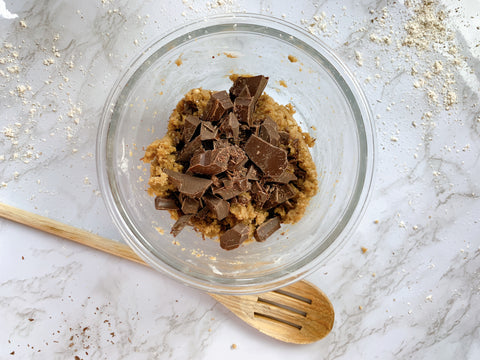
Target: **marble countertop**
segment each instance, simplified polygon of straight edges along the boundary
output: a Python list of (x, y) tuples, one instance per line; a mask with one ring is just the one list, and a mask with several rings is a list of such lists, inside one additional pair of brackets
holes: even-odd
[(331, 297), (337, 315), (332, 333), (317, 343), (299, 346), (281, 343), (263, 335), (242, 322), (206, 294), (186, 287), (150, 269), (5, 220), (0, 220), (0, 359), (273, 359), (281, 358), (308, 359), (475, 359), (480, 357), (480, 161), (480, 42), (480, 4), (475, 0), (463, 1), (447, 0), (435, 1), (430, 5), (418, 0), (292, 1), (188, 0), (167, 2), (114, 0), (94, 0), (82, 2), (0, 1), (0, 201), (120, 241), (120, 236), (107, 214), (98, 187), (95, 165), (95, 137), (106, 95), (124, 67), (142, 47), (167, 30), (210, 14), (243, 11), (267, 14), (290, 21), (309, 31), (333, 48), (356, 75), (364, 89), (376, 121), (378, 148), (374, 190), (365, 216), (345, 247), (327, 264), (307, 278)]

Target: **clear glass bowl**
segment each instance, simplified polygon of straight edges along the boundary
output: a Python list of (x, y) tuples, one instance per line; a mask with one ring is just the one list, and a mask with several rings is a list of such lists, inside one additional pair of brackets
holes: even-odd
[[(107, 100), (99, 128), (97, 143), (97, 165), (101, 189), (109, 212), (128, 244), (153, 267), (188, 285), (212, 292), (231, 294), (241, 294), (268, 291), (294, 282), (305, 276), (327, 260), (330, 255), (343, 244), (363, 213), (371, 186), (374, 160), (374, 133), (371, 114), (365, 97), (354, 77), (337, 56), (320, 41), (294, 25), (271, 17), (249, 14), (230, 14), (207, 18), (184, 26), (159, 39), (142, 51), (116, 83)], [(204, 238), (188, 226), (175, 240), (169, 232), (173, 222), (168, 212), (154, 210), (154, 199), (146, 193), (150, 165), (140, 162), (147, 145), (165, 134), (169, 117), (176, 104), (188, 90), (199, 87), (212, 90), (228, 90), (231, 84), (228, 76), (233, 73), (267, 75), (270, 79), (265, 91), (281, 104), (291, 103), (296, 110), (295, 117), (298, 123), (317, 140), (311, 151), (319, 175), (319, 192), (312, 200), (304, 217), (295, 225), (286, 225), (263, 243), (248, 243), (233, 251), (222, 250), (216, 240)]]

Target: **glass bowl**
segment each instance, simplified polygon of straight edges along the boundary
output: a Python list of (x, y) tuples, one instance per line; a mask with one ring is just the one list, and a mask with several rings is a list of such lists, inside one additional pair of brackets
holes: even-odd
[[(327, 261), (328, 257), (343, 244), (358, 222), (365, 208), (373, 177), (374, 151), (374, 132), (371, 115), (365, 96), (351, 73), (336, 55), (319, 40), (296, 26), (272, 17), (250, 14), (227, 14), (203, 19), (181, 27), (153, 42), (138, 55), (118, 80), (108, 97), (99, 128), (97, 143), (97, 167), (102, 194), (109, 212), (127, 243), (154, 268), (188, 285), (211, 292), (230, 294), (258, 293), (287, 285), (302, 278)], [(265, 92), (281, 104), (291, 103), (296, 111), (295, 120), (317, 140), (311, 152), (319, 177), (319, 191), (311, 201), (304, 217), (295, 225), (285, 225), (265, 242), (251, 242), (231, 251), (222, 250), (215, 239), (205, 238), (187, 226), (176, 239), (169, 233), (174, 222), (167, 211), (154, 210), (154, 198), (147, 194), (149, 166), (141, 161), (146, 147), (154, 140), (164, 136), (170, 114), (184, 94), (191, 89), (200, 87), (211, 90), (229, 90), (231, 83), (228, 75), (233, 74), (262, 74), (270, 78)]]

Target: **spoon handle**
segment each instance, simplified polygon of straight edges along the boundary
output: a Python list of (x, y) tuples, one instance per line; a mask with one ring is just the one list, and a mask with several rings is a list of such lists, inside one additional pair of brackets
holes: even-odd
[(0, 202), (0, 217), (52, 234), (110, 254), (139, 263), (143, 265), (147, 265), (137, 254), (126, 245), (100, 236), (92, 233), (60, 222), (46, 217), (44, 217)]

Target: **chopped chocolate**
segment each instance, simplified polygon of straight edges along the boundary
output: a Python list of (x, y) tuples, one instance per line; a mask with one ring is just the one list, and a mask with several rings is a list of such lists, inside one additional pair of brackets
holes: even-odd
[(169, 169), (164, 169), (164, 171), (168, 176), (171, 181), (177, 188), (179, 192), (187, 196), (195, 198), (200, 198), (210, 186), (213, 182), (211, 180), (180, 173)]
[(254, 236), (255, 237), (256, 241), (260, 242), (264, 241), (280, 228), (280, 219), (278, 216), (273, 218), (269, 219), (255, 229)]
[(241, 97), (248, 98), (252, 97), (247, 85), (244, 85), (242, 89), (236, 97), (243, 98)]
[(275, 146), (278, 146), (280, 142), (280, 136), (278, 132), (278, 127), (277, 123), (268, 116), (266, 118), (260, 126), (258, 136), (264, 140)]
[(228, 170), (233, 171), (242, 169), (248, 160), (248, 158), (244, 151), (239, 147), (235, 145), (233, 145), (228, 148), (230, 157), (228, 161)]
[(253, 124), (253, 112), (255, 104), (254, 100), (251, 96), (250, 98), (242, 97), (243, 98), (237, 97), (234, 102), (234, 113), (237, 117), (239, 122), (245, 123), (252, 127)]
[(217, 129), (215, 126), (208, 122), (204, 121), (201, 122), (200, 133), (200, 139), (203, 141), (209, 140), (213, 140), (217, 138)]
[(223, 220), (229, 214), (230, 204), (226, 201), (222, 199), (212, 195), (206, 194), (203, 199), (204, 199), (205, 203), (208, 208), (214, 215), (218, 220)]
[(283, 185), (277, 185), (273, 185), (273, 190), (270, 195), (270, 196), (264, 205), (264, 209), (268, 210), (277, 206), (294, 197), (296, 193), (291, 185), (287, 184)]
[(251, 135), (245, 145), (244, 149), (251, 161), (262, 170), (265, 175), (271, 177), (276, 177), (281, 175), (287, 167), (288, 162), (287, 159), (287, 152), (284, 150), (269, 143), (255, 135)]
[(182, 162), (186, 162), (190, 160), (190, 159), (196, 151), (200, 151), (203, 150), (202, 143), (200, 137), (195, 137), (195, 138), (192, 142), (187, 143), (177, 156), (177, 161)]
[(246, 177), (249, 180), (255, 180), (255, 181), (259, 180), (258, 172), (257, 171), (254, 166), (255, 165), (250, 165), (247, 172)]
[(158, 196), (156, 196), (155, 201), (155, 209), (160, 210), (174, 210), (179, 209), (175, 200), (171, 198), (165, 198)]
[(196, 214), (198, 211), (200, 207), (200, 202), (199, 200), (184, 196), (181, 209), (184, 214)]
[(251, 190), (252, 196), (256, 206), (260, 208), (262, 208), (265, 203), (269, 198), (269, 194), (268, 189), (264, 188), (258, 181), (255, 181), (252, 185)]
[(250, 184), (245, 177), (242, 178), (235, 176), (228, 179), (222, 179), (224, 186), (219, 188), (213, 188), (212, 190), (213, 194), (221, 196), (225, 200), (229, 200), (238, 195), (242, 194), (250, 189)]
[(185, 226), (189, 224), (192, 217), (192, 215), (182, 215), (184, 216), (180, 216), (179, 218), (172, 227), (171, 232), (175, 238), (185, 227)]
[(279, 138), (280, 144), (284, 145), (288, 145), (288, 144), (290, 140), (290, 136), (288, 132), (284, 131), (279, 131)]
[(190, 166), (187, 171), (195, 174), (212, 175), (216, 175), (220, 173), (225, 171), (229, 165), (229, 161), (230, 155), (229, 148), (219, 148), (212, 150), (208, 150), (202, 153), (198, 153), (193, 156), (190, 161)]
[(226, 118), (225, 117), (218, 129), (219, 133), (225, 135), (226, 138), (232, 138), (236, 141), (238, 140), (239, 136), (239, 123), (236, 116), (233, 112), (230, 112)]
[(230, 94), (235, 97), (239, 96), (243, 90), (246, 85), (250, 94), (253, 98), (255, 103), (263, 92), (266, 86), (269, 78), (262, 75), (257, 75), (259, 76), (255, 76), (249, 77), (239, 76), (230, 89)]
[(223, 249), (227, 250), (231, 250), (237, 248), (248, 238), (249, 228), (248, 226), (242, 223), (238, 223), (232, 228), (228, 230), (220, 236), (220, 245)]
[(203, 220), (207, 219), (209, 212), (209, 211), (208, 207), (203, 207), (199, 212), (194, 215), (194, 218), (198, 220)]
[(190, 115), (189, 115), (185, 117), (185, 118), (183, 130), (183, 139), (186, 143), (190, 142), (194, 135), (197, 128), (200, 123), (200, 120), (198, 116)]
[(233, 108), (233, 105), (228, 93), (225, 91), (219, 91), (214, 93), (213, 93), (206, 106), (204, 116), (204, 120), (208, 121), (212, 121), (214, 122), (220, 120), (224, 113), (229, 110)]

